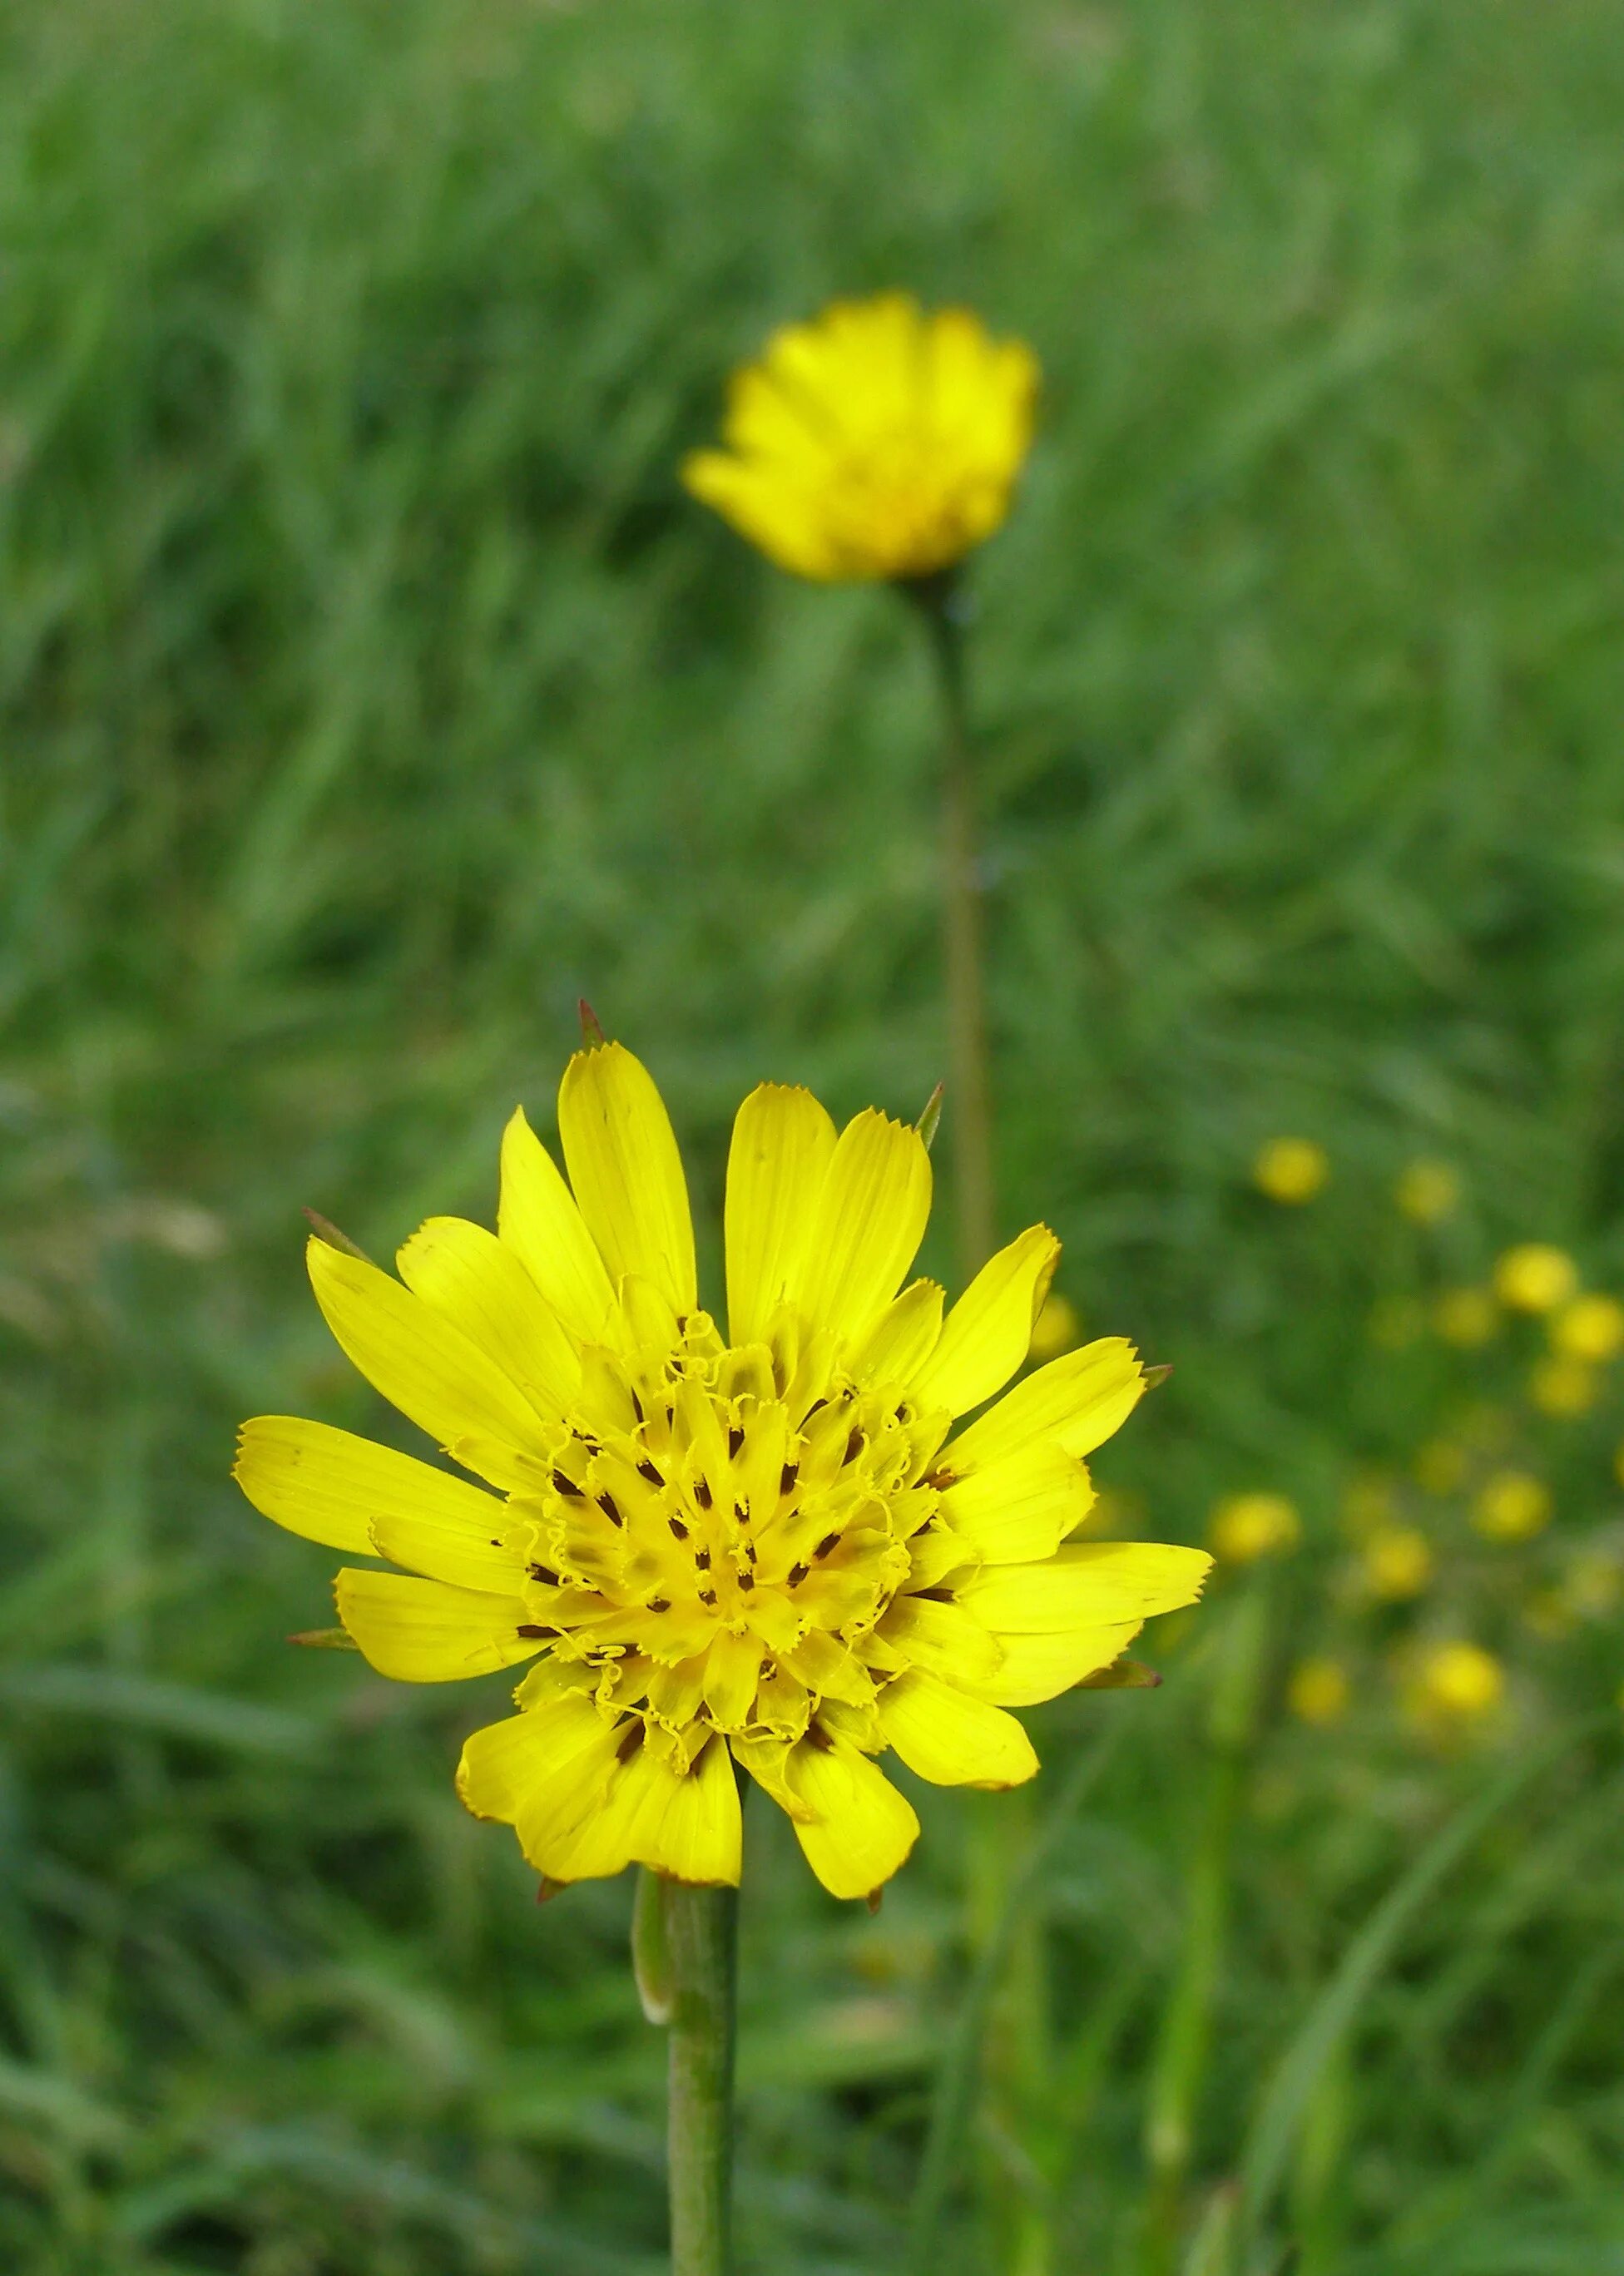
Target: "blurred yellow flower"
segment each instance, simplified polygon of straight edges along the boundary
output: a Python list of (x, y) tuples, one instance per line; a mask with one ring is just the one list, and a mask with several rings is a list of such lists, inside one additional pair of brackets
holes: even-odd
[(1580, 1551), (1569, 1560), (1563, 1573), (1560, 1584), (1563, 1601), (1577, 1616), (1587, 1618), (1601, 1617), (1615, 1611), (1624, 1593), (1624, 1576), (1617, 1556), (1605, 1550), (1593, 1549)]
[(1287, 1685), (1287, 1705), (1297, 1718), (1314, 1726), (1325, 1726), (1341, 1719), (1350, 1703), (1351, 1688), (1347, 1672), (1339, 1662), (1328, 1657), (1315, 1657), (1302, 1660), (1293, 1672)]
[(1597, 1385), (1593, 1369), (1582, 1361), (1559, 1354), (1539, 1361), (1530, 1371), (1528, 1385), (1529, 1400), (1542, 1413), (1556, 1419), (1573, 1420), (1589, 1412), (1597, 1400)]
[(1432, 1577), (1434, 1559), (1427, 1537), (1416, 1528), (1385, 1525), (1370, 1535), (1362, 1548), (1362, 1579), (1370, 1595), (1382, 1601), (1400, 1603), (1423, 1593)]
[(1474, 1499), (1471, 1515), (1474, 1526), (1485, 1538), (1502, 1543), (1520, 1542), (1535, 1536), (1549, 1524), (1553, 1513), (1552, 1495), (1544, 1482), (1528, 1472), (1506, 1469), (1488, 1477)]
[(730, 383), (722, 447), (691, 453), (680, 470), (687, 487), (783, 568), (817, 581), (919, 580), (947, 568), (994, 532), (1007, 516), (1013, 483), (1029, 448), (1039, 367), (1024, 342), (994, 340), (974, 313), (956, 307), (926, 313), (911, 295), (890, 292), (863, 301), (835, 301), (813, 321), (785, 326), (770, 338), (759, 360), (737, 369)]
[(1467, 1286), (1443, 1291), (1436, 1301), (1433, 1309), (1433, 1325), (1441, 1340), (1461, 1348), (1478, 1347), (1491, 1340), (1499, 1330), (1499, 1314), (1492, 1294), (1488, 1289)]
[(1437, 1643), (1427, 1648), (1415, 1663), (1411, 1686), (1411, 1705), (1423, 1718), (1460, 1726), (1479, 1721), (1497, 1709), (1504, 1695), (1505, 1674), (1499, 1660), (1482, 1648), (1466, 1641)]
[(1417, 1224), (1435, 1224), (1450, 1215), (1459, 1203), (1461, 1187), (1458, 1174), (1448, 1163), (1424, 1157), (1413, 1160), (1401, 1172), (1395, 1188), (1395, 1200), (1401, 1213)]
[(1042, 1364), (1074, 1348), (1081, 1339), (1081, 1316), (1070, 1300), (1057, 1292), (1051, 1292), (1045, 1299), (1034, 1325), (1028, 1356), (1033, 1363)]
[(1301, 1538), (1301, 1521), (1295, 1506), (1286, 1496), (1260, 1491), (1229, 1496), (1215, 1505), (1209, 1522), (1209, 1541), (1215, 1555), (1225, 1564), (1241, 1565), (1292, 1550)]
[(1624, 1347), (1624, 1308), (1614, 1298), (1600, 1294), (1580, 1294), (1553, 1315), (1548, 1328), (1555, 1351), (1571, 1359), (1597, 1363), (1611, 1361)]
[(1296, 1206), (1309, 1202), (1324, 1187), (1330, 1175), (1330, 1161), (1324, 1149), (1315, 1142), (1299, 1137), (1279, 1136), (1265, 1143), (1254, 1160), (1252, 1173), (1254, 1184), (1268, 1197), (1281, 1205)]
[(1505, 1251), (1496, 1263), (1493, 1277), (1495, 1293), (1508, 1309), (1535, 1313), (1545, 1313), (1568, 1302), (1577, 1289), (1578, 1277), (1573, 1260), (1563, 1250), (1547, 1244), (1524, 1243)]
[(1463, 1483), (1467, 1464), (1466, 1452), (1457, 1443), (1441, 1438), (1424, 1443), (1415, 1456), (1414, 1475), (1423, 1491), (1437, 1497), (1454, 1493)]

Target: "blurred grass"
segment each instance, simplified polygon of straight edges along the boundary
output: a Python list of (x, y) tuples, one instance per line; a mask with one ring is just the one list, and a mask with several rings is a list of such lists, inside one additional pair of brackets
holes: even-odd
[[(522, 1096), (543, 1121), (577, 994), (645, 1052), (689, 1142), (701, 1208), (714, 1214), (727, 1119), (763, 1074), (811, 1081), (849, 1110), (917, 1111), (943, 1061), (933, 961), (930, 708), (909, 627), (883, 596), (789, 584), (678, 490), (673, 467), (713, 421), (723, 374), (774, 322), (839, 292), (904, 282), (1030, 338), (1048, 375), (1043, 439), (1017, 520), (978, 565), (1002, 1169), (1011, 1225), (1043, 1214), (1066, 1242), (1063, 1286), (1178, 1370), (1101, 1473), (1144, 1501), (1149, 1531), (1197, 1536), (1216, 1493), (1263, 1484), (1294, 1493), (1310, 1545), (1285, 1577), (1270, 1686), (1244, 1772), (1225, 1963), (1188, 2189), (1171, 2239), (1150, 2227), (1142, 2143), (1157, 2029), (1179, 1976), (1188, 1865), (1217, 1768), (1207, 1696), (1245, 1598), (1219, 1591), (1151, 1698), (1080, 1696), (1034, 1718), (1051, 1765), (1130, 1726), (1045, 1874), (1052, 2059), (1028, 2138), (982, 2138), (965, 2166), (1038, 2211), (1052, 2269), (1233, 2275), (1234, 2175), (1279, 2160), (1279, 2100), (1257, 2098), (1399, 1875), (1460, 1807), (1622, 1673), (1612, 1622), (1555, 1643), (1518, 1627), (1515, 1581), (1493, 1583), (1486, 1638), (1514, 1661), (1513, 1712), (1490, 1752), (1419, 1749), (1393, 1716), (1381, 1654), (1405, 1634), (1403, 1612), (1369, 1633), (1360, 1703), (1331, 1734), (1286, 1721), (1279, 1682), (1329, 1612), (1337, 1493), (1350, 1463), (1401, 1465), (1473, 1395), (1470, 1367), (1431, 1345), (1372, 1345), (1373, 1303), (1480, 1277), (1514, 1236), (1571, 1244), (1589, 1271), (1624, 1278), (1624, 50), (1616, 19), (1569, 0), (830, 1), (816, 11), (515, 0), (25, 0), (0, 26), (0, 2249), (38, 2276), (630, 2276), (659, 2264), (659, 2046), (639, 2019), (624, 1954), (629, 1892), (579, 1890), (539, 1916), (512, 1847), (462, 1817), (449, 1790), (457, 1739), (504, 1696), (499, 1679), (453, 1697), (392, 1689), (338, 1657), (287, 1652), (280, 1638), (326, 1619), (326, 1560), (254, 1516), (226, 1483), (232, 1424), (282, 1407), (376, 1428), (368, 1397), (335, 1362), (298, 1261), (307, 1201), (386, 1252), (430, 1208), (489, 1212), (500, 1118)], [(1324, 2070), (1288, 2185), (1246, 2266), (1301, 2275), (1605, 2276), (1623, 2251), (1616, 1745), (1593, 1737), (1506, 1804), (1364, 1984), (1341, 2060)], [(898, 2265), (937, 2064), (968, 1974), (959, 1876), (968, 1815), (952, 1796), (926, 1799), (927, 1841), (877, 1921), (827, 1904), (782, 1829), (754, 1824), (747, 1923), (743, 2221), (746, 2267), (835, 2274)], [(1569, 1538), (1608, 1536), (1616, 1405), (1564, 1432), (1535, 1427)], [(1311, 1211), (1286, 1218), (1247, 1188), (1246, 1165), (1278, 1130), (1319, 1138), (1335, 1176)], [(1422, 1242), (1391, 1215), (1397, 1168), (1436, 1152), (1466, 1173), (1462, 1215)], [(942, 2265), (990, 2266), (997, 2207), (958, 2206)]]

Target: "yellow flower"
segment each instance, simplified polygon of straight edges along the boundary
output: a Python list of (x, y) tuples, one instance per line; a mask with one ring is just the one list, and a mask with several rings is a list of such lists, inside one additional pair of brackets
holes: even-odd
[(1362, 1546), (1362, 1574), (1367, 1589), (1379, 1601), (1405, 1602), (1421, 1594), (1430, 1582), (1433, 1569), (1433, 1555), (1426, 1536), (1415, 1528), (1385, 1525), (1370, 1535)]
[(1497, 1709), (1504, 1695), (1504, 1673), (1499, 1661), (1481, 1647), (1464, 1641), (1435, 1643), (1423, 1652), (1415, 1665), (1411, 1685), (1411, 1707), (1425, 1720), (1458, 1726), (1480, 1721)]
[(1447, 1163), (1423, 1157), (1409, 1163), (1400, 1176), (1395, 1189), (1395, 1200), (1401, 1213), (1417, 1224), (1436, 1224), (1453, 1212), (1460, 1200), (1460, 1181), (1457, 1172)]
[(1433, 1310), (1433, 1325), (1441, 1340), (1459, 1347), (1470, 1349), (1488, 1343), (1498, 1331), (1500, 1318), (1492, 1294), (1487, 1289), (1468, 1286), (1446, 1290), (1437, 1298)]
[(1472, 1509), (1472, 1523), (1486, 1538), (1503, 1543), (1520, 1542), (1535, 1536), (1549, 1524), (1553, 1512), (1552, 1495), (1544, 1482), (1526, 1472), (1507, 1469), (1489, 1476), (1477, 1493)]
[(1246, 1564), (1294, 1549), (1301, 1536), (1301, 1521), (1295, 1506), (1287, 1498), (1272, 1492), (1248, 1492), (1225, 1498), (1215, 1506), (1209, 1521), (1209, 1540), (1218, 1559), (1227, 1564)]
[(1613, 1612), (1624, 1593), (1624, 1579), (1617, 1556), (1605, 1550), (1592, 1549), (1578, 1552), (1568, 1561), (1561, 1578), (1562, 1598), (1566, 1605), (1578, 1617), (1597, 1618)]
[(1081, 1338), (1081, 1322), (1075, 1308), (1063, 1294), (1052, 1291), (1043, 1302), (1033, 1328), (1028, 1357), (1040, 1364), (1074, 1348)]
[(725, 1205), (729, 1337), (700, 1306), (687, 1187), (670, 1120), (646, 1069), (620, 1045), (597, 1043), (571, 1059), (558, 1104), (566, 1182), (520, 1112), (505, 1132), (497, 1233), (456, 1218), (430, 1218), (398, 1252), (399, 1279), (318, 1239), (307, 1254), (316, 1299), (348, 1359), (474, 1481), (319, 1423), (273, 1415), (244, 1425), (236, 1476), (254, 1505), (296, 1533), (406, 1570), (345, 1569), (336, 1583), (343, 1627), (379, 1673), (432, 1683), (535, 1660), (514, 1695), (520, 1713), (474, 1734), (464, 1749), (458, 1789), (473, 1813), (512, 1824), (529, 1863), (557, 1883), (616, 1873), (632, 1861), (693, 1885), (735, 1884), (740, 1869), (737, 1763), (785, 1809), (817, 1877), (838, 1896), (869, 1894), (901, 1866), (919, 1830), (913, 1809), (875, 1764), (887, 1747), (926, 1780), (998, 1788), (1025, 1781), (1038, 1765), (1015, 1708), (1050, 1698), (1110, 1665), (1149, 1616), (1193, 1601), (1210, 1563), (1195, 1549), (1069, 1540), (1094, 1498), (1082, 1459), (1126, 1421), (1143, 1390), (1143, 1369), (1123, 1339), (1098, 1340), (1028, 1377), (967, 1427), (953, 1421), (992, 1399), (1021, 1365), (1059, 1246), (1039, 1225), (998, 1252), (944, 1318), (941, 1286), (907, 1276), (930, 1210), (931, 1168), (919, 1133), (870, 1109), (839, 1131), (806, 1090), (763, 1085), (735, 1119)]
[(926, 313), (912, 297), (892, 292), (862, 302), (837, 301), (812, 322), (783, 327), (770, 338), (760, 360), (738, 369), (731, 380), (722, 448), (692, 453), (681, 469), (686, 486), (784, 569), (819, 581), (918, 580), (947, 568), (998, 529), (1007, 515), (1013, 483), (1029, 448), (1039, 368), (1023, 342), (993, 340), (975, 314), (956, 307)]
[(1581, 1294), (1553, 1315), (1548, 1329), (1556, 1352), (1575, 1361), (1599, 1363), (1613, 1359), (1624, 1347), (1624, 1306), (1604, 1294)]
[(1267, 1142), (1256, 1157), (1252, 1169), (1253, 1182), (1267, 1197), (1284, 1206), (1299, 1206), (1314, 1199), (1325, 1185), (1330, 1174), (1330, 1161), (1324, 1149), (1312, 1140), (1282, 1135)]
[(1332, 1658), (1315, 1657), (1301, 1661), (1294, 1671), (1287, 1685), (1287, 1703), (1292, 1712), (1302, 1720), (1315, 1726), (1326, 1726), (1339, 1720), (1347, 1711), (1351, 1697), (1351, 1685), (1343, 1665)]
[(1508, 1309), (1537, 1313), (1548, 1312), (1568, 1302), (1576, 1290), (1578, 1275), (1572, 1259), (1562, 1250), (1548, 1244), (1525, 1243), (1508, 1249), (1497, 1260), (1493, 1275), (1495, 1293)]
[(1529, 1396), (1538, 1411), (1555, 1419), (1573, 1420), (1589, 1412), (1597, 1400), (1597, 1388), (1594, 1369), (1583, 1361), (1556, 1354), (1537, 1362), (1529, 1375)]

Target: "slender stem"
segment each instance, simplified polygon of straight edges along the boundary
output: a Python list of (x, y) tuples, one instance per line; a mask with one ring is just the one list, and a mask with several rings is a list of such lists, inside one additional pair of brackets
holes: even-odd
[(663, 1892), (671, 2000), (669, 2071), (669, 2174), (672, 2276), (726, 2276), (729, 2269), (738, 1893), (731, 1889), (694, 1888), (669, 1882)]
[(939, 578), (907, 588), (920, 608), (929, 637), (942, 709), (941, 833), (943, 944), (949, 1046), (949, 1106), (960, 1268), (967, 1279), (984, 1263), (996, 1243), (996, 1215), (988, 1042), (983, 977), (983, 920), (975, 776), (968, 726), (963, 625), (951, 582)]

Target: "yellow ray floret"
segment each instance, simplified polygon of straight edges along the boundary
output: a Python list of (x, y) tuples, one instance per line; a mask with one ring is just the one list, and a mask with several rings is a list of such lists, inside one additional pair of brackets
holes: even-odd
[(297, 1534), (400, 1569), (350, 1565), (337, 1576), (338, 1617), (375, 1669), (401, 1681), (443, 1682), (531, 1660), (511, 1718), (474, 1734), (463, 1753), (458, 1790), (474, 1813), (510, 1824), (535, 1870), (561, 1883), (641, 1865), (695, 1885), (738, 1881), (740, 1771), (789, 1814), (812, 1869), (836, 1895), (868, 1895), (904, 1862), (919, 1823), (876, 1762), (889, 1749), (926, 1781), (1001, 1788), (1033, 1776), (1037, 1760), (1013, 1708), (1051, 1698), (1115, 1661), (1146, 1618), (1193, 1600), (1210, 1561), (1194, 1549), (1073, 1539), (1095, 1498), (1082, 1458), (1123, 1422), (1145, 1387), (1132, 1347), (1110, 1338), (1055, 1359), (1013, 1387), (1059, 1251), (1046, 1227), (1031, 1227), (990, 1261), (951, 1309), (935, 1281), (908, 1278), (930, 1208), (930, 1161), (917, 1131), (870, 1109), (839, 1131), (806, 1091), (763, 1085), (738, 1112), (725, 1210), (730, 1339), (699, 1305), (686, 1183), (668, 1117), (647, 1071), (618, 1044), (596, 1044), (570, 1061), (559, 1103), (567, 1181), (520, 1113), (505, 1133), (497, 1233), (457, 1218), (432, 1218), (398, 1252), (399, 1279), (319, 1240), (309, 1247), (311, 1280), (334, 1336), (366, 1377), (471, 1478), (315, 1422), (269, 1415), (244, 1425), (236, 1474), (254, 1507)]
[(693, 453), (681, 470), (687, 487), (783, 568), (818, 581), (914, 580), (945, 570), (995, 531), (1006, 517), (1013, 484), (1030, 445), (1038, 367), (1022, 342), (993, 340), (973, 313), (954, 307), (927, 314), (909, 295), (887, 293), (864, 302), (836, 302), (814, 322), (785, 327), (771, 337), (759, 361), (739, 369), (730, 385), (723, 447)]

